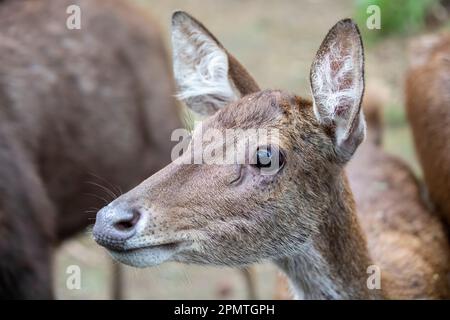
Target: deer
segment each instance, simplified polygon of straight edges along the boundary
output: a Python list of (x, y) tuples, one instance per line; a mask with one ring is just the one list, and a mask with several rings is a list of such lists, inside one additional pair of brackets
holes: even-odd
[(407, 117), (411, 126), (415, 148), (423, 172), (429, 203), (432, 207), (438, 213), (450, 224), (450, 98), (449, 94), (450, 84), (450, 34), (438, 34), (420, 37), (410, 44), (410, 65), (406, 75), (405, 84), (405, 94)]
[[(440, 265), (428, 264), (421, 269), (417, 264), (417, 257), (423, 254), (432, 255), (422, 224), (403, 216), (408, 214), (400, 210), (397, 216), (386, 215), (380, 220), (374, 215), (359, 213), (344, 169), (365, 137), (365, 122), (361, 105), (364, 89), (364, 56), (362, 40), (357, 25), (350, 19), (343, 19), (333, 26), (325, 37), (312, 63), (310, 74), (312, 101), (281, 90), (261, 89), (248, 72), (205, 26), (186, 12), (176, 11), (172, 17), (173, 68), (178, 91), (177, 97), (193, 111), (205, 115), (205, 119), (195, 127), (186, 150), (165, 167), (98, 211), (93, 231), (93, 238), (121, 263), (140, 268), (155, 266), (168, 261), (206, 265), (240, 267), (270, 260), (286, 275), (296, 299), (365, 299), (435, 297), (435, 292), (414, 290), (420, 277), (440, 276)], [(191, 161), (212, 146), (217, 150), (227, 149), (224, 140), (206, 139), (202, 135), (209, 129), (226, 131), (240, 147), (246, 161), (221, 162), (220, 151), (211, 155), (213, 161), (207, 163)], [(271, 133), (268, 139), (245, 141), (239, 131), (253, 128), (264, 129)], [(373, 286), (368, 271), (374, 266), (380, 270), (381, 286)], [(407, 283), (401, 274), (406, 268), (411, 268)]]
[[(109, 200), (119, 194), (118, 188), (126, 190), (135, 186), (143, 179), (169, 163), (172, 146), (170, 136), (173, 130), (182, 126), (179, 107), (173, 95), (175, 91), (168, 56), (158, 26), (140, 8), (126, 2), (103, 0), (24, 1), (4, 0), (0, 5), (0, 299), (54, 299), (52, 277), (52, 257), (58, 245), (92, 225), (96, 211)], [(79, 5), (81, 12), (81, 30), (69, 30), (66, 26), (66, 10), (69, 5)], [(120, 291), (119, 283), (115, 283), (115, 295)]]

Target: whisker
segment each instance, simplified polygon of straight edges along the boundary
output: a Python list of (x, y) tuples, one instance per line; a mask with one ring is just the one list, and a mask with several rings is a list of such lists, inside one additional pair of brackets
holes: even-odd
[(103, 201), (105, 205), (109, 203), (111, 201), (109, 201), (104, 198), (92, 193), (84, 193), (84, 195), (91, 196), (98, 199)]
[(90, 206), (92, 207), (90, 207), (85, 210), (80, 212), (80, 214), (90, 215), (91, 214), (96, 214), (100, 209), (96, 207)]
[(112, 201), (118, 197), (114, 192), (106, 187), (99, 184), (91, 181), (87, 181), (86, 184), (88, 184), (99, 187), (100, 189), (104, 191), (111, 197), (111, 201)]
[(91, 172), (89, 174), (98, 179), (102, 181), (108, 185), (109, 185), (110, 188), (116, 191), (119, 195), (119, 196), (123, 194), (122, 190), (121, 190), (120, 186), (116, 185), (112, 183), (106, 179), (99, 176)]

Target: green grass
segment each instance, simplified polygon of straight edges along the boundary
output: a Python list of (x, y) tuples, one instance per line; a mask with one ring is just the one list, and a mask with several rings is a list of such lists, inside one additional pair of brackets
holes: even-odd
[[(362, 34), (367, 42), (372, 43), (386, 36), (398, 34), (402, 35), (415, 33), (421, 30), (425, 25), (425, 20), (428, 10), (434, 5), (440, 1), (438, 0), (356, 0), (355, 11), (354, 18), (361, 27)], [(366, 12), (369, 5), (376, 5), (380, 8), (381, 24), (381, 29), (368, 29), (366, 25), (367, 18), (371, 15)]]
[(383, 114), (384, 122), (387, 127), (393, 128), (402, 127), (407, 125), (406, 115), (405, 112), (404, 107), (397, 105), (388, 105), (383, 109)]

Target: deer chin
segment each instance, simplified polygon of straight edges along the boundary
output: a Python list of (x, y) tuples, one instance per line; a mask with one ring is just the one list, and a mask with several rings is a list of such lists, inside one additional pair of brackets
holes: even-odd
[(119, 250), (114, 250), (110, 249), (108, 250), (113, 258), (119, 262), (133, 267), (142, 268), (154, 266), (170, 260), (178, 253), (188, 246), (188, 242), (173, 241), (175, 242), (168, 242), (157, 244), (146, 245), (141, 247), (132, 247)]

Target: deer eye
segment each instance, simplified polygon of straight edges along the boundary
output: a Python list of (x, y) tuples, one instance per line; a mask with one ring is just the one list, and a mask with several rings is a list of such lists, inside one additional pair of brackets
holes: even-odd
[(279, 170), (283, 166), (285, 161), (283, 153), (279, 149), (272, 146), (267, 146), (263, 147), (258, 147), (256, 154), (256, 162), (255, 167), (263, 169)]
[(256, 153), (256, 166), (259, 168), (263, 168), (270, 167), (272, 162), (272, 152), (270, 148), (258, 148), (257, 152)]

